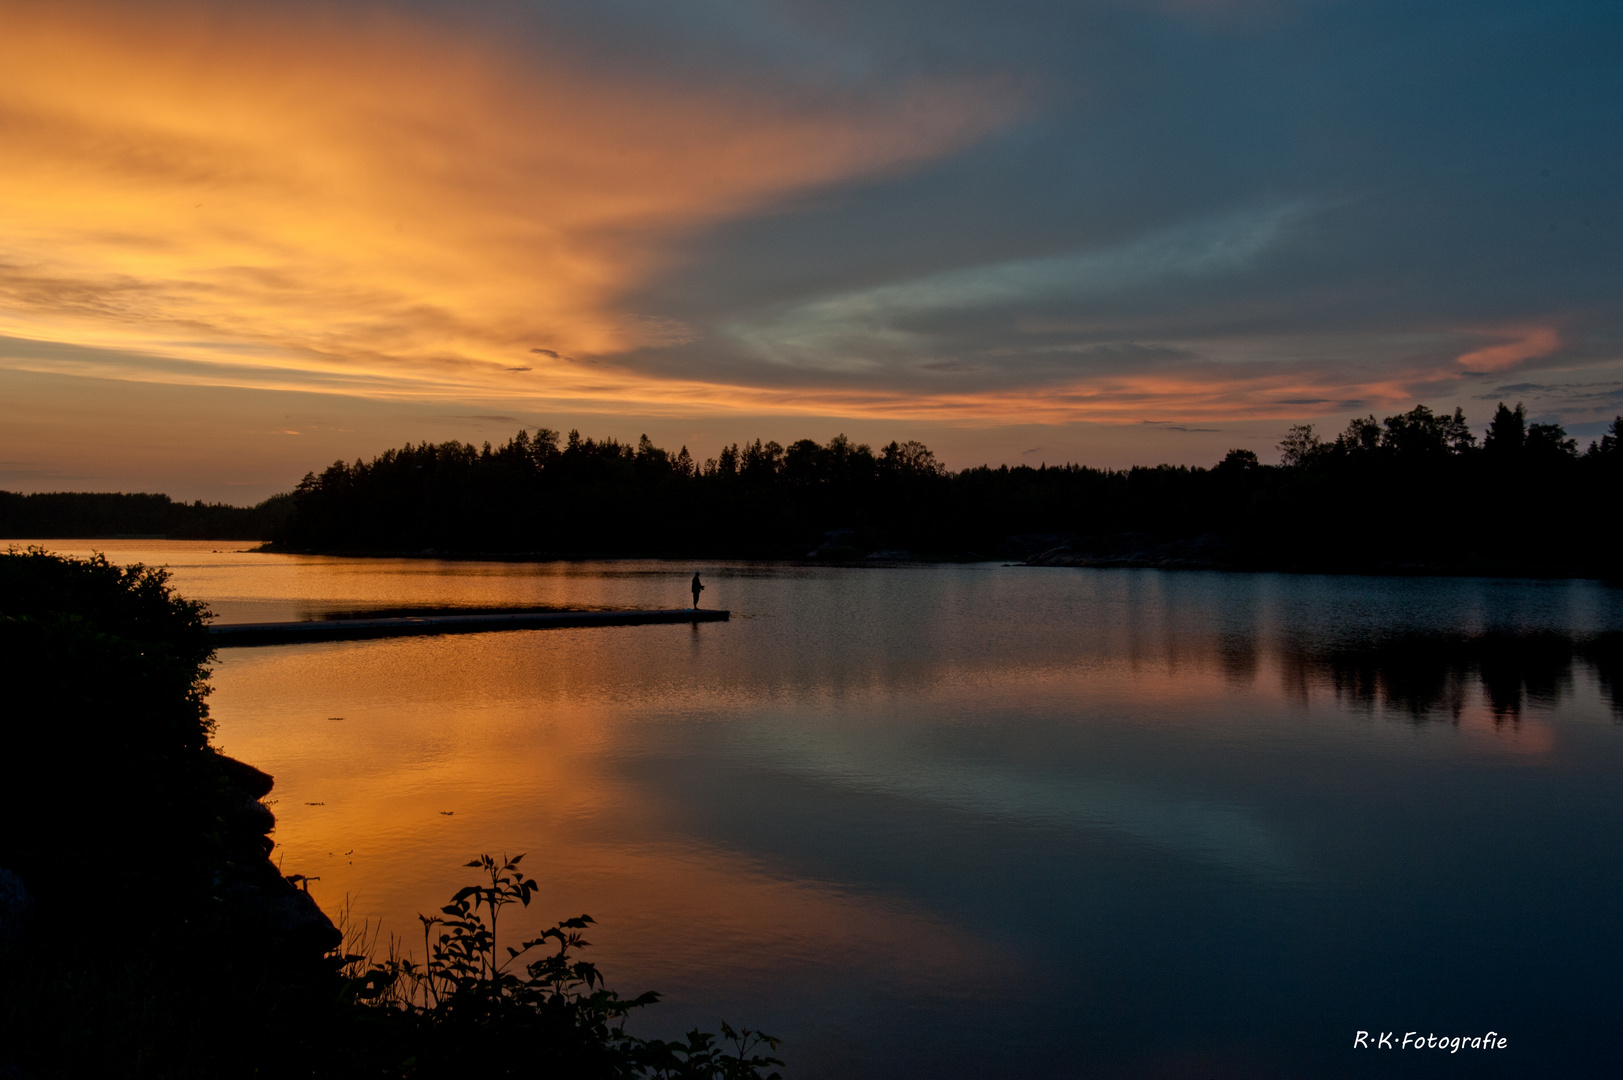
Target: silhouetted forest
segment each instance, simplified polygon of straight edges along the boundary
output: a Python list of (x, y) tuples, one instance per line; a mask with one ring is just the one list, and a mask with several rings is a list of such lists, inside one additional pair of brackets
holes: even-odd
[(1618, 504), (1623, 491), (1623, 417), (1583, 453), (1558, 425), (1527, 424), (1524, 408), (1500, 406), (1480, 440), (1460, 412), (1438, 415), (1423, 405), (1381, 421), (1359, 417), (1331, 439), (1307, 425), (1291, 428), (1280, 445), (1284, 464), (1267, 466), (1250, 450), (1235, 450), (1211, 468), (1164, 465), (1117, 470), (1081, 466), (973, 468), (949, 473), (920, 442), (892, 443), (877, 450), (844, 438), (729, 445), (704, 463), (641, 440), (636, 446), (549, 431), (522, 432), (502, 445), (414, 444), (305, 476), (274, 539), (283, 550), (377, 553), (862, 558), (1014, 558), (1059, 565), (1268, 568), (1297, 570), (1617, 575), (1619, 567)]
[(238, 507), (220, 503), (174, 502), (168, 495), (143, 493), (42, 493), (25, 495), (0, 490), (0, 538), (105, 538), (121, 536), (145, 536), (179, 539), (263, 540), (271, 535), (292, 509), (292, 497), (284, 493), (252, 507)]

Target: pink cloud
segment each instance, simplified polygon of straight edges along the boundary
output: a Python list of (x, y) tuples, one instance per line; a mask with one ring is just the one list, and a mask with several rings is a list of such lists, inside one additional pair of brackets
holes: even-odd
[(1456, 359), (1459, 364), (1473, 371), (1492, 371), (1506, 369), (1524, 360), (1549, 355), (1561, 346), (1559, 331), (1550, 327), (1522, 327), (1495, 332), (1497, 336), (1515, 335), (1515, 340), (1465, 353)]

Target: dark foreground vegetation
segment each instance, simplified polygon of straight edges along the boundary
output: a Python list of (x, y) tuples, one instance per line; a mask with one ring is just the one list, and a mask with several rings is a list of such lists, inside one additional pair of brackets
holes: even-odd
[(261, 540), (272, 535), (291, 510), (292, 498), (284, 493), (252, 507), (200, 502), (174, 502), (165, 494), (133, 493), (52, 493), (22, 494), (0, 491), (0, 538), (108, 538), (133, 536), (177, 539)]
[(1584, 452), (1556, 425), (1527, 424), (1522, 408), (1500, 407), (1480, 441), (1461, 414), (1437, 415), (1422, 405), (1384, 420), (1355, 419), (1335, 438), (1324, 439), (1308, 425), (1291, 429), (1281, 446), (1283, 465), (1262, 465), (1253, 451), (1235, 450), (1213, 468), (980, 467), (951, 474), (921, 443), (893, 443), (878, 450), (844, 439), (730, 446), (702, 464), (642, 439), (637, 446), (547, 431), (523, 432), (499, 447), (451, 443), (412, 445), (304, 477), (274, 544), (281, 550), (369, 553), (867, 558), (1021, 558), (1045, 564), (1216, 567), (1288, 570), (1613, 575), (1620, 571), (1618, 507), (1623, 498), (1623, 418)]
[(625, 1031), (625, 1019), (658, 995), (621, 999), (579, 955), (589, 916), (567, 919), (528, 940), (497, 931), (504, 909), (528, 906), (537, 886), (518, 869), (519, 858), (470, 862), (478, 880), (424, 924), (423, 957), (370, 955), (372, 943), (352, 934), (348, 943), (302, 887), (270, 861), (270, 776), (212, 750), (206, 698), (210, 646), (200, 606), (173, 596), (161, 571), (34, 552), (0, 554), (0, 674), (7, 692), (0, 738), (0, 1078), (98, 1077), (242, 1077), (429, 1078), (469, 1076), (761, 1078), (776, 1064), (774, 1040), (722, 1026), (722, 1041), (695, 1031), (680, 1043), (638, 1038)]

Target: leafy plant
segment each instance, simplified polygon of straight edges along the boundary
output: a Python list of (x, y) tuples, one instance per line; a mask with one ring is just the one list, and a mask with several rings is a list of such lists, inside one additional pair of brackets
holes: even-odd
[(588, 914), (565, 919), (516, 947), (499, 945), (497, 933), (503, 911), (515, 904), (526, 909), (539, 885), (518, 869), (522, 855), (500, 860), (483, 855), (464, 865), (481, 871), (485, 880), (459, 889), (436, 916), (421, 916), (426, 962), (400, 955), (392, 942), (388, 958), (376, 963), (363, 954), (348, 954), (346, 998), (387, 1011), (410, 1026), (415, 1051), (405, 1063), (412, 1074), (433, 1076), (458, 1070), (470, 1053), (497, 1064), (498, 1074), (641, 1077), (663, 1080), (777, 1080), (782, 1061), (763, 1051), (776, 1051), (780, 1040), (759, 1032), (721, 1024), (721, 1038), (694, 1029), (681, 1041), (642, 1039), (624, 1029), (631, 1011), (653, 1005), (660, 996), (651, 990), (628, 1000), (605, 986), (596, 965), (577, 956), (588, 944), (581, 933), (594, 922)]

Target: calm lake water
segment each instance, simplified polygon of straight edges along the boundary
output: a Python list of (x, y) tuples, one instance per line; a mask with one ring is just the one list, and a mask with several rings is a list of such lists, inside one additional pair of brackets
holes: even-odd
[[(50, 545), (172, 565), (176, 586), (236, 623), (432, 603), (682, 607), (693, 569), (706, 572), (705, 604), (732, 609), (728, 624), (515, 632), (225, 650), (215, 665), (212, 705), (222, 749), (272, 772), (282, 869), (314, 876), (317, 897), (421, 945), (416, 913), (434, 911), (470, 874), (460, 865), (481, 852), (520, 853), (543, 887), (526, 929), (586, 911), (599, 921), (589, 951), (622, 993), (658, 989), (666, 998), (635, 1026), (652, 1035), (726, 1019), (782, 1035), (791, 1078), (1062, 1076), (1615, 1076), (1623, 1056), (1623, 715), (1596, 667), (1583, 657), (1497, 667), (1433, 656), (1431, 635), (1545, 631), (1581, 636), (1623, 628), (1623, 593), (1594, 583), (1321, 577), (971, 566), (858, 569), (645, 562), (509, 564), (268, 556), (230, 551), (239, 544), (111, 542)], [(1357, 1031), (1506, 1037), (1504, 1051), (1354, 1050)]]

